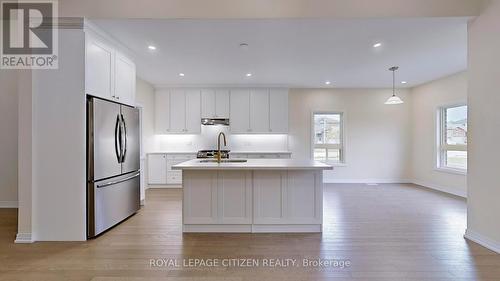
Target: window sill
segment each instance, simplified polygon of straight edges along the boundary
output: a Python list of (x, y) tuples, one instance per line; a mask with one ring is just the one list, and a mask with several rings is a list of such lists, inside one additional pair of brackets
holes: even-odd
[(456, 169), (450, 168), (438, 167), (434, 169), (436, 171), (446, 173), (460, 175), (466, 176), (467, 175), (467, 171), (465, 170)]

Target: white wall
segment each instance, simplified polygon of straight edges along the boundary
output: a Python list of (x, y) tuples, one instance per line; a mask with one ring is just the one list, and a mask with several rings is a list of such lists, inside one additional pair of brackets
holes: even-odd
[(500, 134), (500, 112), (499, 108), (500, 102), (499, 84), (500, 72), (500, 23), (500, 0), (484, 1), (484, 10), (480, 16), (469, 24), (469, 70), (468, 93), (469, 117), (468, 170), (468, 223), (466, 236), (500, 253), (500, 225), (498, 221), (500, 210), (499, 166), (500, 152), (498, 145)]
[(437, 141), (437, 111), (440, 106), (450, 105), (467, 102), (467, 72), (462, 72), (411, 89), (412, 101), (412, 142), (413, 152), (412, 169), (414, 182), (421, 185), (440, 190), (461, 196), (466, 196), (467, 189), (466, 176), (447, 172), (439, 171), (436, 169), (437, 149), (436, 145)]
[(18, 73), (14, 70), (0, 70), (0, 159), (0, 208), (10, 208), (17, 207), (18, 203), (18, 152), (18, 91), (17, 93)]
[(155, 100), (155, 90), (151, 84), (137, 77), (136, 84), (136, 104), (142, 107), (142, 127), (143, 149), (143, 154), (154, 151), (155, 147), (154, 131), (155, 117), (155, 112), (154, 114), (155, 106), (154, 104)]
[(292, 89), (289, 98), (290, 103), (289, 108), (290, 115), (289, 146), (295, 159), (311, 159), (311, 120), (313, 111), (340, 111), (344, 113), (345, 131), (345, 149), (346, 167), (335, 167), (333, 171), (325, 171), (324, 178), (326, 182), (400, 182), (410, 180), (410, 171), (409, 167), (411, 146), (410, 139), (411, 113), (411, 98), (408, 90), (398, 90), (398, 95), (407, 102), (401, 105), (385, 105), (384, 103), (391, 94), (391, 90), (385, 89)]

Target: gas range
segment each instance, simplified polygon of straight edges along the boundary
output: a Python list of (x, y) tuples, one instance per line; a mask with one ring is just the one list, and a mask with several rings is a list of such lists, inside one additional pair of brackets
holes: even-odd
[[(199, 150), (197, 154), (197, 158), (215, 158), (216, 156), (217, 150)], [(229, 158), (229, 154), (230, 150), (221, 150), (221, 158), (225, 159)]]

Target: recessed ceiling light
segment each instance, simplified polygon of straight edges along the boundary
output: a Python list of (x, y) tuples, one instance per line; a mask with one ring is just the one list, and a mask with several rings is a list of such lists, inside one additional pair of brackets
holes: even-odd
[(382, 45), (382, 43), (378, 42), (380, 43), (376, 43), (372, 46), (375, 48), (381, 47)]
[(249, 45), (246, 43), (241, 43), (239, 46), (240, 48), (244, 50), (248, 49)]
[(152, 45), (149, 45), (148, 48), (150, 50), (156, 50), (156, 47)]
[(179, 76), (184, 77), (186, 75), (183, 73), (179, 73)]
[(252, 75), (252, 73), (248, 73), (247, 72), (246, 77), (251, 77)]
[(326, 81), (325, 83), (326, 85), (330, 85), (332, 83), (330, 81)]
[(407, 81), (401, 81), (401, 84), (407, 84)]

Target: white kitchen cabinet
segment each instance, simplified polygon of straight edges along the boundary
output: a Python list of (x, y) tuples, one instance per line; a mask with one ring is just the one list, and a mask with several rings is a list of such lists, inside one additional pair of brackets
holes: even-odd
[(256, 133), (269, 133), (269, 114), (270, 110), (269, 105), (269, 89), (254, 89), (250, 91), (250, 126), (251, 132)]
[(196, 173), (190, 173), (190, 171), (186, 171), (185, 174), (191, 174), (186, 179), (185, 186), (189, 186), (189, 188), (185, 188), (183, 192), (183, 224), (213, 224), (217, 223), (218, 219), (217, 173), (210, 171), (200, 171)]
[(163, 185), (167, 184), (167, 160), (165, 154), (148, 154), (148, 184), (157, 185)]
[(230, 98), (230, 122), (231, 132), (235, 134), (243, 134), (247, 133), (266, 134), (274, 133), (284, 134), (288, 133), (288, 89), (236, 89), (231, 91)]
[(202, 90), (201, 91), (201, 102), (202, 106), (201, 111), (201, 117), (204, 118), (215, 118), (216, 114), (216, 91), (213, 89), (204, 89)]
[(232, 133), (251, 133), (250, 122), (250, 90), (246, 89), (235, 89), (231, 90), (230, 99), (230, 129)]
[(115, 77), (114, 81), (115, 85), (114, 88), (115, 98), (122, 103), (135, 105), (136, 79), (136, 70), (135, 65), (132, 61), (122, 54), (116, 51), (115, 56)]
[(252, 183), (250, 171), (199, 171), (193, 172), (189, 171), (185, 171), (185, 179), (183, 219), (183, 224), (221, 224), (225, 225), (236, 224), (252, 224)]
[(201, 91), (201, 107), (202, 105), (201, 116), (203, 118), (229, 118), (230, 112), (230, 91), (226, 89), (205, 89)]
[(322, 224), (322, 181), (322, 176), (321, 171), (312, 171), (290, 170), (288, 171), (254, 171), (253, 182), (253, 195), (254, 199), (253, 212), (253, 223), (263, 225), (298, 224)]
[(187, 90), (185, 93), (186, 103), (185, 101), (186, 106), (185, 115), (185, 128), (184, 132), (190, 134), (201, 134), (201, 98), (199, 90)]
[(86, 44), (86, 48), (85, 52), (86, 56), (85, 67), (85, 89), (87, 94), (108, 99), (114, 99), (114, 49), (109, 45), (88, 34), (85, 35)]
[(248, 224), (252, 223), (252, 175), (251, 171), (245, 171), (217, 171), (217, 194), (218, 218), (219, 218), (218, 222), (222, 224)]
[(86, 30), (85, 57), (85, 90), (87, 94), (122, 103), (135, 106), (136, 77), (136, 67), (133, 61), (117, 50), (118, 49), (106, 40)]
[(186, 99), (185, 90), (175, 89), (170, 91), (170, 108), (164, 109), (170, 111), (170, 128), (169, 133), (185, 133), (186, 127)]
[(155, 130), (156, 134), (168, 134), (170, 131), (170, 94), (169, 90), (159, 90), (155, 92)]
[(155, 127), (158, 134), (201, 134), (201, 99), (199, 90), (193, 90), (173, 89), (171, 90), (158, 90), (155, 94)]
[(215, 108), (215, 118), (229, 118), (230, 112), (230, 91), (225, 89), (218, 89), (217, 91), (216, 89), (216, 94), (215, 99), (216, 97)]
[(196, 154), (167, 154), (167, 185), (176, 185), (178, 186), (182, 184), (182, 171), (178, 170), (173, 170), (172, 167), (173, 166), (186, 161), (196, 158)]
[(269, 133), (288, 133), (288, 119), (289, 121), (288, 112), (288, 89), (270, 89), (269, 96), (269, 109), (270, 107), (269, 116)]

